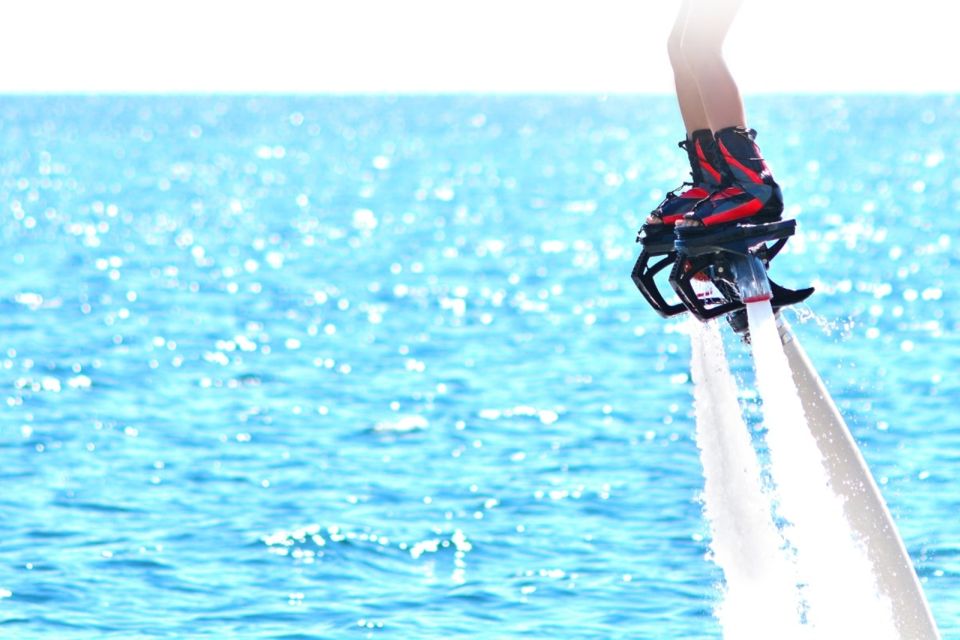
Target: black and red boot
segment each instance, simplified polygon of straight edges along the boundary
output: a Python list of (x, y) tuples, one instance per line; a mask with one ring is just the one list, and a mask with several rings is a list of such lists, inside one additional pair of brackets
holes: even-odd
[(696, 130), (678, 146), (687, 151), (691, 169), (692, 182), (685, 182), (681, 187), (670, 193), (650, 215), (642, 227), (637, 239), (642, 245), (642, 249), (631, 275), (634, 282), (652, 307), (664, 317), (674, 316), (687, 310), (682, 302), (671, 303), (664, 297), (661, 284), (657, 280), (658, 274), (667, 274), (678, 256), (675, 247), (675, 226), (702, 201), (707, 199), (719, 186), (726, 171), (720, 166), (723, 161), (718, 150), (715, 138), (709, 129)]
[(722, 163), (723, 177), (719, 186), (707, 199), (700, 200), (693, 210), (684, 215), (684, 219), (691, 224), (701, 223), (705, 226), (736, 222), (765, 223), (780, 220), (783, 209), (783, 201), (781, 191), (755, 143), (756, 131), (738, 127), (730, 127), (718, 131), (715, 137)]
[(666, 197), (651, 214), (652, 220), (647, 221), (656, 224), (661, 222), (667, 225), (672, 225), (694, 210), (696, 205), (709, 197), (719, 186), (723, 176), (722, 161), (715, 137), (709, 129), (702, 129), (693, 132), (688, 139), (677, 144), (686, 151), (690, 162), (692, 182), (685, 182), (677, 189), (668, 193)]

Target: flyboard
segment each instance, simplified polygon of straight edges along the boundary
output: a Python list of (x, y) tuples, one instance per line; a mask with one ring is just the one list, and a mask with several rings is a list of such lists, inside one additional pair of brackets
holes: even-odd
[[(664, 318), (688, 312), (702, 321), (725, 316), (732, 328), (749, 342), (748, 306), (770, 305), (775, 313), (782, 307), (807, 299), (814, 289), (789, 290), (773, 282), (767, 275), (771, 260), (781, 251), (797, 226), (793, 219), (763, 224), (725, 225), (721, 227), (670, 227), (663, 225), (645, 225), (637, 239), (643, 247), (631, 277), (646, 300)], [(777, 329), (809, 430), (819, 452), (831, 490), (840, 498), (848, 525), (869, 558), (878, 594), (888, 599), (897, 634), (902, 639), (925, 640), (941, 637), (906, 549), (887, 506), (846, 423), (812, 363), (784, 318), (777, 312)], [(669, 271), (668, 281), (677, 300), (668, 301), (657, 279)]]

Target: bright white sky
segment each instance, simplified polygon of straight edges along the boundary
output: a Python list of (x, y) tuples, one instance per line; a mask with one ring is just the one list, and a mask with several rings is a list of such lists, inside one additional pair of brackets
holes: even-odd
[[(634, 92), (671, 93), (672, 81), (664, 44), (680, 0), (163, 0), (18, 0), (5, 4), (0, 49), (0, 93), (46, 92)], [(960, 39), (956, 27), (960, 12), (958, 0), (746, 0), (727, 41), (726, 58), (744, 93), (779, 92), (960, 92)]]

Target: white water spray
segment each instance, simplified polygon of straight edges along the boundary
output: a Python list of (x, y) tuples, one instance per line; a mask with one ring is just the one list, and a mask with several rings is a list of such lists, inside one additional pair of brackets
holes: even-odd
[(820, 452), (808, 427), (788, 362), (784, 354), (770, 304), (766, 301), (747, 305), (758, 392), (762, 400), (767, 444), (770, 455), (770, 471), (776, 486), (777, 506), (779, 512), (790, 524), (782, 531), (796, 551), (800, 578), (805, 584), (803, 596), (807, 605), (807, 623), (818, 638), (870, 638), (874, 640), (897, 637), (889, 602), (878, 595), (871, 564), (862, 545), (857, 541), (845, 517), (842, 500), (830, 487)]
[(704, 324), (691, 319), (692, 360), (697, 426), (696, 435), (705, 477), (703, 496), (704, 512), (711, 531), (711, 549), (714, 560), (723, 572), (725, 584), (723, 599), (717, 608), (716, 614), (726, 638), (745, 639), (785, 639), (802, 637), (795, 569), (784, 548), (784, 542), (773, 521), (770, 498), (763, 489), (760, 465), (738, 403), (736, 385), (728, 367), (718, 326), (713, 322)]
[[(889, 601), (879, 595), (872, 565), (846, 519), (842, 499), (831, 489), (820, 451), (809, 429), (769, 302), (747, 305), (758, 389), (762, 402), (771, 475), (776, 486), (772, 492), (764, 490), (760, 464), (737, 400), (737, 387), (728, 367), (718, 324), (691, 321), (692, 361), (698, 440), (705, 479), (703, 498), (705, 516), (710, 527), (712, 557), (724, 573), (724, 592), (716, 614), (727, 640), (762, 638), (898, 638)], [(772, 515), (773, 508), (787, 523), (778, 530)]]

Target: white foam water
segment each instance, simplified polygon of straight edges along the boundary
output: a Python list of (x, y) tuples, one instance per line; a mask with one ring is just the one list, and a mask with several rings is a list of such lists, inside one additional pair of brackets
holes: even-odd
[(817, 638), (870, 638), (874, 640), (897, 637), (889, 602), (878, 594), (871, 564), (862, 545), (857, 541), (846, 519), (841, 498), (831, 489), (820, 452), (808, 427), (788, 362), (784, 353), (770, 304), (765, 301), (747, 305), (757, 387), (762, 403), (771, 475), (775, 484), (778, 513), (789, 523), (781, 530), (796, 552), (796, 565), (802, 582), (807, 624)]
[(801, 621), (796, 569), (773, 520), (770, 496), (764, 491), (759, 461), (737, 400), (737, 388), (728, 366), (719, 329), (716, 322), (704, 323), (691, 319), (692, 363), (697, 428), (696, 435), (705, 477), (703, 496), (704, 513), (710, 529), (712, 558), (724, 574), (723, 596), (715, 612), (727, 639), (784, 639), (804, 637)]

